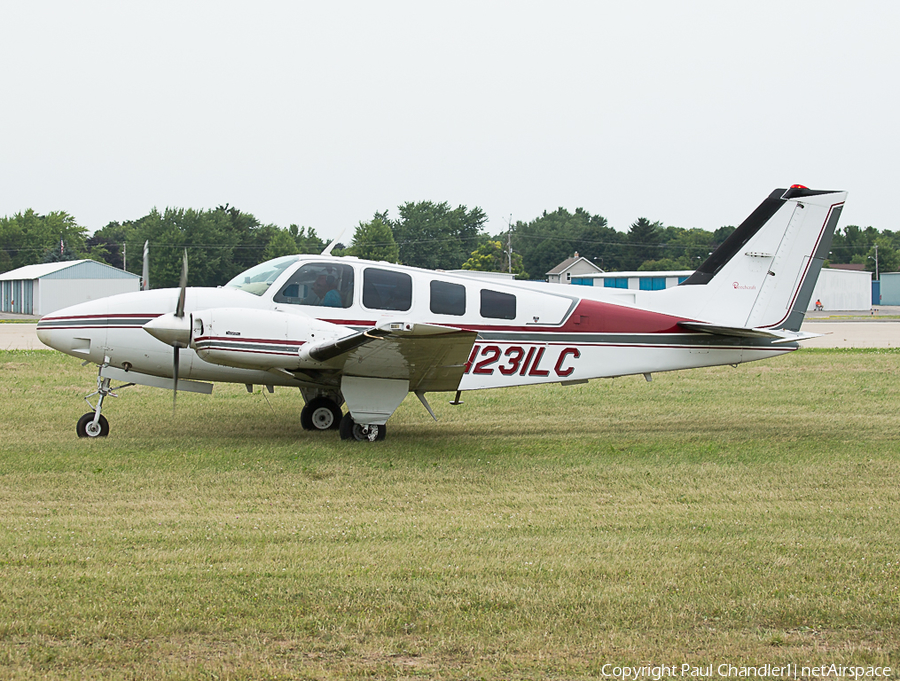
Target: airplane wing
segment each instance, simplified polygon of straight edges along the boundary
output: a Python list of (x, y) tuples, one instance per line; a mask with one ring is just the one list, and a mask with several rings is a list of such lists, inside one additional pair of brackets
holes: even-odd
[(301, 354), (315, 361), (328, 362), (329, 368), (338, 368), (343, 375), (368, 378), (409, 380), (409, 391), (421, 392), (456, 391), (465, 369), (477, 333), (435, 325), (404, 322), (385, 322), (374, 327), (338, 339), (304, 347)]
[(758, 328), (738, 327), (733, 327), (700, 322), (681, 321), (678, 325), (689, 330), (718, 335), (746, 338), (769, 338), (773, 344), (777, 344), (801, 341), (821, 336), (820, 334)]

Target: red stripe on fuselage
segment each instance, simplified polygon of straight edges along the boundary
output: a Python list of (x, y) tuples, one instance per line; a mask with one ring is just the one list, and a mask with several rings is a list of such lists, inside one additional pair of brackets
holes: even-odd
[(582, 300), (559, 330), (567, 332), (616, 333), (684, 333), (683, 329), (677, 325), (682, 321), (691, 321), (683, 317), (677, 317), (636, 308), (632, 308), (591, 300)]
[(194, 343), (217, 341), (226, 341), (231, 342), (267, 344), (288, 345), (295, 345), (299, 347), (307, 342), (302, 340), (274, 339), (266, 339), (236, 336), (202, 336), (194, 339)]
[(77, 315), (53, 315), (52, 313), (42, 317), (42, 320), (50, 321), (71, 320), (108, 319), (133, 318), (146, 318), (150, 319), (162, 316), (162, 313), (125, 313), (103, 314)]

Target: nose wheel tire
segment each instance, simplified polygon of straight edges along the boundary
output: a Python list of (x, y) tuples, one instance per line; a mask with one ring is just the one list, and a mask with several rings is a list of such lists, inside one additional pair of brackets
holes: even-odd
[(316, 431), (322, 431), (339, 428), (343, 414), (339, 406), (331, 399), (324, 397), (320, 397), (312, 400), (302, 408), (300, 416), (301, 427), (305, 430)]
[(109, 435), (109, 427), (108, 420), (101, 414), (96, 424), (94, 422), (95, 412), (90, 412), (83, 415), (78, 421), (76, 427), (77, 436), (82, 438), (86, 437), (90, 438), (105, 437)]
[(365, 442), (372, 442), (384, 440), (386, 436), (386, 426), (383, 424), (380, 425), (372, 424), (365, 425), (356, 423), (348, 411), (343, 417), (340, 423), (340, 435), (342, 440), (351, 440)]

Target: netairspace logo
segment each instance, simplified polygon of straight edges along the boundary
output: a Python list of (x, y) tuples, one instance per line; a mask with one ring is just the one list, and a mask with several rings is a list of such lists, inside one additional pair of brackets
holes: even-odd
[(794, 679), (798, 678), (885, 679), (894, 677), (892, 667), (827, 665), (817, 666), (807, 666), (790, 663), (782, 665), (741, 666), (723, 663), (698, 666), (688, 664), (676, 665), (651, 665), (635, 667), (610, 664), (604, 664), (601, 669), (602, 678), (619, 679), (623, 681), (660, 681), (666, 678), (743, 678)]

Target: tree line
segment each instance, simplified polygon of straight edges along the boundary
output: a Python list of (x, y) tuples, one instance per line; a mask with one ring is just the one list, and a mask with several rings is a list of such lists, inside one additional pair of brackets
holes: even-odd
[[(424, 201), (401, 204), (393, 217), (389, 211), (378, 212), (369, 220), (359, 222), (350, 245), (336, 244), (332, 252), (432, 269), (463, 269), (512, 272), (521, 278), (544, 279), (548, 271), (577, 252), (605, 271), (694, 270), (735, 228), (727, 225), (713, 231), (669, 226), (640, 217), (624, 232), (610, 227), (605, 218), (579, 208), (572, 212), (562, 208), (508, 226), (507, 230), (492, 235), (485, 232), (486, 216), (481, 209)], [(295, 253), (320, 253), (327, 245), (314, 229), (293, 224), (285, 228), (259, 222), (253, 215), (226, 204), (209, 210), (167, 208), (127, 222), (111, 222), (91, 235), (69, 214), (60, 210), (42, 216), (31, 210), (0, 219), (0, 272), (39, 262), (90, 258), (140, 275), (144, 242), (150, 242), (150, 280), (154, 288), (178, 285), (182, 251), (188, 249), (191, 286), (219, 286), (262, 260)], [(879, 271), (900, 271), (900, 232), (850, 225), (836, 232), (829, 262), (864, 264), (869, 271), (875, 270), (876, 245)]]

